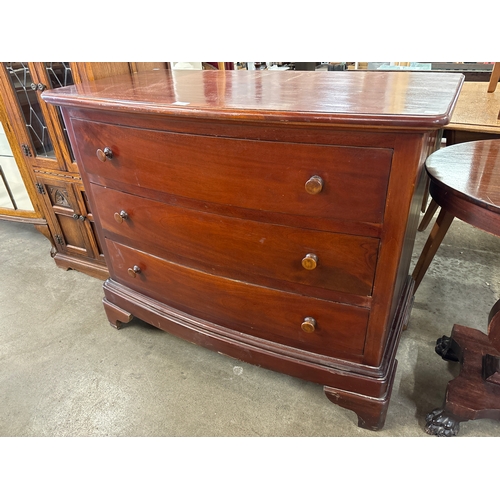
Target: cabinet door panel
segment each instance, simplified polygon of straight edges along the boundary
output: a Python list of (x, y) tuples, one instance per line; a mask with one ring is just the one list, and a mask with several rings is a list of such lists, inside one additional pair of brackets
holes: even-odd
[[(34, 63), (34, 67), (37, 77), (37, 81), (49, 89), (53, 89), (74, 84), (72, 68), (69, 62), (43, 62), (39, 63)], [(57, 139), (57, 143), (60, 149), (61, 161), (63, 161), (67, 171), (79, 172), (74, 156), (60, 108), (53, 106), (46, 106), (45, 113), (51, 123), (53, 134)]]
[(64, 170), (65, 166), (57, 157), (59, 152), (50, 121), (47, 117), (46, 110), (47, 106), (40, 97), (41, 92), (38, 87), (36, 71), (31, 63), (21, 62), (4, 62), (2, 66), (2, 77), (6, 82), (5, 86), (8, 90), (10, 101), (16, 120), (12, 120), (17, 124), (17, 134), (28, 163), (52, 170)]
[(43, 198), (47, 208), (47, 213), (50, 217), (50, 223), (53, 234), (56, 247), (58, 251), (66, 254), (83, 256), (93, 258), (94, 254), (93, 248), (90, 242), (88, 232), (88, 222), (85, 215), (82, 213), (81, 206), (78, 202), (72, 182), (67, 181), (47, 176), (38, 176), (37, 178), (39, 189), (42, 193)]
[(62, 230), (62, 232), (67, 251), (67, 253), (88, 256), (88, 252), (85, 244), (86, 242), (81, 229), (79, 221), (75, 221), (70, 213), (65, 213), (62, 211), (55, 211), (55, 215)]

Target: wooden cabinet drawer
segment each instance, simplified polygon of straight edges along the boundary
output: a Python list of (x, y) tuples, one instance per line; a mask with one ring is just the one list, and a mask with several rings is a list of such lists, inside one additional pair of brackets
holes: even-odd
[[(189, 314), (253, 336), (284, 344), (293, 347), (326, 355), (342, 352), (357, 355), (362, 353), (369, 313), (367, 309), (312, 298), (216, 276), (185, 267), (106, 239), (106, 243), (113, 267), (113, 279), (137, 291)], [(307, 333), (300, 327), (306, 317), (313, 317), (317, 323), (314, 331)], [(137, 266), (134, 278), (128, 273)]]
[[(125, 127), (94, 122), (86, 122), (74, 119), (72, 123), (75, 135), (79, 138), (79, 150), (90, 178), (99, 183), (99, 178), (117, 181), (126, 185), (133, 191), (133, 186), (156, 190), (187, 198), (244, 208), (307, 216), (378, 223), (383, 220), (387, 186), (393, 150), (379, 148), (334, 146), (247, 140), (191, 135)], [(316, 194), (306, 193), (305, 184), (314, 176), (319, 176), (323, 183), (322, 190)], [(98, 159), (96, 151), (112, 150), (112, 157), (103, 162)]]
[(223, 216), (186, 209), (124, 193), (92, 184), (91, 191), (102, 226), (108, 236), (118, 235), (134, 242), (134, 246), (154, 253), (180, 263), (188, 262), (190, 266), (234, 278), (250, 276), (257, 282), (260, 276), (354, 294), (367, 296), (371, 295), (379, 242), (373, 238), (302, 229)]

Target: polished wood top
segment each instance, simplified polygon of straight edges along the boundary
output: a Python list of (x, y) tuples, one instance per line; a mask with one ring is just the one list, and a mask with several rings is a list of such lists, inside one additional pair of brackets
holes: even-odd
[(42, 98), (53, 105), (88, 107), (110, 110), (176, 116), (259, 121), (316, 122), (336, 125), (379, 126), (398, 128), (437, 129), (449, 123), (464, 77), (458, 74), (401, 72), (371, 72), (229, 71), (164, 71), (160, 70), (108, 78), (43, 92)]
[(426, 167), (432, 182), (436, 183), (442, 188), (459, 198), (500, 215), (500, 140), (486, 140), (462, 143), (446, 147), (435, 152), (426, 160)]
[(488, 93), (488, 82), (465, 82), (463, 86), (455, 109), (453, 113), (451, 121), (445, 128), (455, 130), (500, 134), (500, 121), (499, 117), (500, 109), (500, 92)]

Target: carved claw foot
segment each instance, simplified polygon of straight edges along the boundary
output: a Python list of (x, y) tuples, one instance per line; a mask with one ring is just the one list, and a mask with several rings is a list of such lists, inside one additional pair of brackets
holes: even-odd
[(440, 437), (449, 437), (456, 436), (459, 431), (459, 421), (451, 414), (442, 409), (438, 408), (429, 413), (426, 417), (426, 422), (425, 431), (426, 433)]
[(451, 338), (447, 336), (444, 336), (436, 340), (435, 352), (443, 358), (444, 360), (458, 362), (459, 358), (457, 354), (453, 349), (453, 343)]

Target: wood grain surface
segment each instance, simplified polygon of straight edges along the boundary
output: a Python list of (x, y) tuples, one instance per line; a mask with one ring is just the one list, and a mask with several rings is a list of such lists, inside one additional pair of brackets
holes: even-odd
[(283, 72), (261, 71), (165, 71), (158, 70), (119, 77), (113, 77), (54, 90), (43, 97), (47, 102), (57, 105), (75, 105), (106, 110), (136, 112), (174, 116), (194, 116), (202, 118), (266, 121), (316, 122), (333, 124), (435, 129), (447, 125), (463, 81), (463, 75), (457, 74), (405, 72)]

